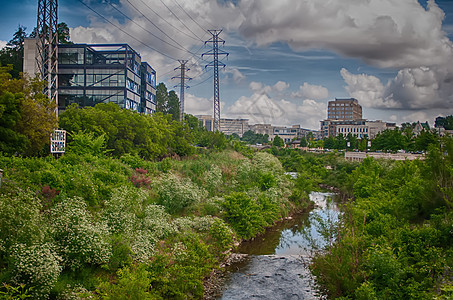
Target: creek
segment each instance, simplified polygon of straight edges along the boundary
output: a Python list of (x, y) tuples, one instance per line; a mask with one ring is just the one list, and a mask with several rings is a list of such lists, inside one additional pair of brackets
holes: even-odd
[(246, 255), (244, 259), (230, 266), (227, 273), (223, 293), (219, 299), (229, 300), (244, 299), (270, 299), (274, 300), (281, 299), (289, 300), (304, 299), (319, 299), (323, 298), (316, 286), (315, 281), (308, 268), (308, 264), (313, 253), (323, 248), (326, 244), (334, 241), (333, 224), (338, 221), (339, 211), (332, 198), (334, 194), (314, 192), (310, 194), (310, 199), (315, 202), (315, 208), (310, 212), (296, 215), (281, 222), (265, 231), (266, 232), (252, 240), (243, 242), (238, 248), (236, 252), (240, 254)]

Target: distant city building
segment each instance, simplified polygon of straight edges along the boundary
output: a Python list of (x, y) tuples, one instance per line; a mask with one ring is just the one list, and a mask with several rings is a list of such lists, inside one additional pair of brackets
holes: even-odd
[(274, 134), (270, 137), (272, 141), (277, 135), (284, 140), (285, 143), (290, 143), (295, 139), (299, 138), (301, 130), (300, 125), (294, 125), (291, 127), (277, 127), (279, 126), (274, 127), (273, 133)]
[(245, 132), (249, 130), (249, 128), (248, 119), (235, 119), (221, 118), (220, 121), (220, 131), (227, 135), (231, 135), (235, 133), (241, 137)]
[[(310, 132), (312, 132), (315, 139), (320, 138), (320, 132), (302, 128), (298, 125), (292, 125), (291, 127), (279, 126), (273, 126), (270, 124), (258, 124), (248, 125), (248, 119), (240, 119), (220, 118), (220, 130), (227, 135), (238, 134), (241, 138), (243, 134), (249, 130), (257, 134), (268, 135), (271, 142), (277, 135), (283, 139), (285, 143), (289, 143), (295, 139), (299, 139), (303, 136), (306, 136)], [(214, 118), (210, 115), (195, 115), (199, 120), (201, 126), (205, 127), (209, 131), (213, 131), (213, 124)]]
[(357, 99), (354, 98), (342, 99), (337, 98), (333, 101), (328, 101), (328, 113), (327, 120), (342, 120), (347, 121), (358, 120), (362, 119), (362, 108)]
[(197, 115), (194, 117), (198, 118), (200, 126), (206, 128), (207, 131), (213, 131), (213, 129), (214, 119), (212, 115)]
[(328, 111), (327, 113), (328, 119), (321, 121), (321, 138), (334, 137), (342, 133), (345, 136), (351, 134), (361, 139), (366, 137), (372, 139), (374, 139), (377, 134), (387, 129), (392, 129), (396, 128), (396, 123), (387, 123), (379, 120), (377, 121), (369, 121), (362, 118), (362, 108), (357, 99), (352, 98), (346, 99), (336, 99), (333, 101), (328, 101)]
[[(142, 62), (139, 54), (126, 44), (99, 44), (95, 45), (81, 44), (59, 44), (58, 49), (58, 109), (60, 113), (68, 106), (75, 103), (82, 107), (89, 106), (94, 106), (99, 103), (106, 103), (113, 102), (124, 108), (147, 114), (155, 113), (156, 109), (155, 97), (156, 93), (156, 72), (147, 62)], [(33, 45), (37, 40), (29, 39), (25, 42), (24, 53), (24, 71), (33, 76), (36, 72), (36, 67), (33, 58), (37, 55)]]
[(265, 135), (272, 136), (274, 131), (274, 127), (270, 124), (255, 124), (249, 126), (249, 130), (253, 131), (254, 133), (259, 134)]

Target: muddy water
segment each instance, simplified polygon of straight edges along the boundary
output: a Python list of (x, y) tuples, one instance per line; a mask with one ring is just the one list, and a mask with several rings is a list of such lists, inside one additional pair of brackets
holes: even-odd
[(236, 252), (249, 255), (241, 262), (231, 266), (221, 299), (229, 300), (244, 299), (270, 299), (274, 300), (281, 299), (318, 299), (322, 298), (310, 273), (308, 267), (311, 253), (320, 249), (335, 238), (331, 233), (331, 227), (338, 219), (339, 211), (331, 199), (332, 193), (312, 193), (309, 198), (316, 203), (316, 207), (309, 213), (297, 215), (269, 229), (262, 235), (252, 241), (244, 242)]

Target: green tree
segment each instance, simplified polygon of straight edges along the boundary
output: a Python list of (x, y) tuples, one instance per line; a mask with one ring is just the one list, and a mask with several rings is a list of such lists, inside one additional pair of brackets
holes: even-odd
[(24, 39), (27, 37), (26, 32), (26, 27), (20, 26), (19, 24), (18, 30), (14, 33), (13, 37), (7, 44), (4, 48), (0, 50), (0, 65), (5, 66), (12, 65), (12, 69), (8, 71), (14, 78), (18, 79), (20, 76), (20, 74), (23, 70), (23, 49)]
[(57, 28), (58, 42), (64, 44), (70, 44), (73, 42), (70, 42), (70, 33), (68, 25), (66, 23), (62, 22), (63, 23), (58, 23)]
[(276, 135), (273, 141), (272, 145), (278, 147), (283, 147), (285, 145), (284, 140), (277, 135)]
[(357, 136), (354, 135), (350, 133), (348, 133), (347, 137), (347, 141), (349, 144), (348, 149), (358, 149), (359, 143)]
[(303, 136), (300, 141), (300, 146), (303, 147), (307, 147), (308, 145), (308, 143), (305, 137)]
[(453, 130), (453, 115), (448, 115), (450, 116), (442, 117), (440, 116), (435, 119), (435, 127), (438, 128), (443, 128), (447, 130)]
[(347, 143), (346, 139), (342, 133), (341, 133), (337, 135), (334, 140), (335, 140), (335, 149), (340, 149), (338, 150), (346, 149), (347, 145)]
[(331, 136), (330, 136), (324, 139), (324, 145), (326, 149), (335, 149), (335, 139)]
[(13, 67), (0, 68), (0, 151), (9, 154), (36, 155), (40, 153), (44, 146), (49, 144), (49, 138), (51, 133), (56, 126), (56, 119), (55, 108), (57, 106), (41, 93), (43, 85), (43, 83), (37, 79), (29, 80), (28, 78), (20, 79), (12, 79), (10, 74), (6, 73)]
[(167, 111), (168, 93), (167, 89), (164, 83), (159, 83), (156, 89), (156, 110), (159, 112), (165, 113)]
[(408, 145), (409, 145), (413, 135), (408, 136), (407, 134), (405, 135), (399, 130), (397, 128), (393, 130), (386, 130), (378, 134), (373, 141), (371, 149), (374, 151), (377, 150), (392, 151), (396, 151), (402, 149), (407, 149)]
[(166, 113), (172, 115), (172, 119), (176, 121), (179, 121), (180, 113), (180, 102), (178, 97), (174, 90), (170, 91), (168, 95), (168, 99)]
[(420, 133), (415, 139), (414, 144), (414, 150), (419, 151), (427, 151), (430, 145), (435, 144), (433, 145), (439, 144), (439, 140), (438, 136), (434, 133), (432, 131), (423, 129)]

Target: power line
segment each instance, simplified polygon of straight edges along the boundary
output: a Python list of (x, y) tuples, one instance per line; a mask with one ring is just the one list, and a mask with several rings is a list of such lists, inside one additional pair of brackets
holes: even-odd
[(120, 27), (115, 24), (109, 20), (92, 8), (86, 4), (81, 0), (77, 0), (85, 6), (103, 19), (110, 24), (119, 30), (127, 35), (140, 43), (146, 47), (166, 57), (176, 61), (177, 59), (169, 55), (150, 46), (139, 39), (133, 36), (129, 33), (124, 30)]
[(140, 0), (142, 3), (144, 5), (155, 14), (170, 26), (178, 31), (183, 34), (192, 39), (199, 41), (199, 39), (190, 35), (183, 31), (178, 28), (172, 24), (163, 17), (161, 16), (147, 4), (142, 0)]
[(212, 78), (213, 78), (214, 75), (213, 74), (204, 80), (196, 84), (190, 86), (190, 88), (192, 88), (200, 85), (204, 83)]
[(206, 32), (206, 29), (204, 28), (194, 19), (192, 17), (176, 0), (173, 0), (190, 19), (196, 24), (205, 32)]
[(128, 0), (126, 0), (131, 6), (145, 18), (157, 29), (161, 32), (171, 40), (181, 47), (183, 48), (189, 53), (193, 55), (195, 54), (193, 53), (185, 48), (185, 47), (180, 44), (161, 29), (138, 9)]
[[(122, 12), (116, 7), (113, 4), (109, 3), (112, 7), (126, 18), (128, 19), (135, 24), (148, 33), (164, 43), (175, 48), (179, 50), (188, 52), (191, 54), (193, 53), (183, 47), (181, 48), (169, 43), (156, 35), (142, 26), (131, 18)], [(179, 44), (178, 44), (178, 45), (182, 46)]]
[(179, 22), (195, 36), (201, 41), (204, 42), (200, 37), (196, 34), (183, 22), (182, 21), (163, 1), (164, 0), (160, 0), (161, 3), (170, 11), (172, 15), (176, 17)]

